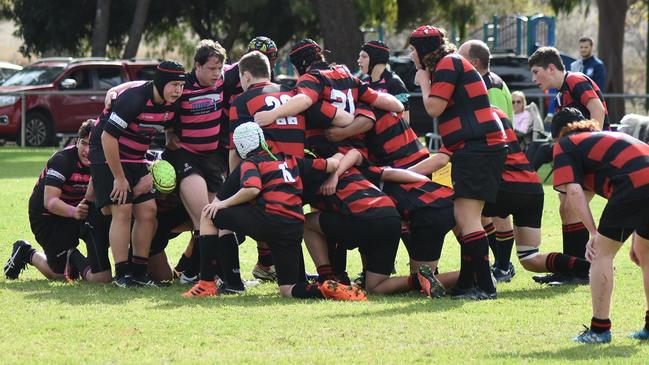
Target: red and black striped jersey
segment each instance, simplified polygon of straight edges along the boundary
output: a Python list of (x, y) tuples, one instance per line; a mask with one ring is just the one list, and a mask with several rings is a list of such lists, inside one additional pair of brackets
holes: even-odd
[(421, 144), (415, 133), (405, 121), (402, 117), (402, 113), (393, 113), (374, 108), (373, 110), (376, 120), (372, 129), (365, 134), (365, 141), (368, 151), (369, 159), (377, 165), (382, 166), (388, 166), (400, 168), (407, 168), (429, 157), (429, 152), (427, 148)]
[(615, 132), (582, 132), (569, 135), (562, 138), (554, 144), (553, 152), (554, 158), (554, 183), (555, 189), (562, 185), (570, 183), (577, 183), (603, 197), (608, 199), (610, 203), (615, 204), (644, 199), (649, 196), (649, 145), (626, 134)]
[(409, 100), (410, 94), (401, 78), (393, 71), (385, 69), (381, 75), (378, 81), (372, 81), (370, 76), (368, 75), (361, 80), (365, 82), (373, 89), (380, 92), (388, 93), (396, 97), (404, 106), (404, 110), (409, 110)]
[(340, 65), (330, 67), (325, 62), (314, 66), (297, 80), (296, 91), (310, 97), (314, 104), (305, 112), (307, 128), (306, 135), (306, 144), (309, 149), (324, 157), (329, 157), (337, 152), (345, 152), (354, 147), (366, 155), (366, 149), (360, 141), (347, 140), (336, 144), (325, 139), (324, 130), (330, 126), (337, 108), (344, 110), (356, 116), (359, 101), (369, 105), (377, 99), (378, 93), (350, 73), (346, 66)]
[[(258, 111), (270, 110), (280, 106), (296, 93), (291, 90), (285, 90), (280, 85), (268, 82), (264, 82), (251, 85), (248, 89), (236, 98), (230, 110), (230, 146), (233, 147), (232, 138), (232, 134), (235, 128), (246, 122), (253, 121), (253, 117)], [(273, 153), (282, 153), (298, 157), (304, 157), (305, 133), (305, 122), (302, 113), (295, 116), (277, 119), (273, 124), (263, 127), (265, 139), (268, 145)]]
[(361, 166), (361, 171), (370, 182), (380, 185), (384, 193), (393, 201), (403, 220), (409, 220), (410, 216), (415, 210), (423, 208), (447, 208), (453, 206), (454, 190), (450, 188), (431, 181), (423, 181), (411, 183), (407, 183), (381, 182), (381, 178), (384, 168), (370, 165)]
[(296, 86), (297, 92), (304, 94), (311, 98), (314, 104), (320, 100), (327, 101), (338, 108), (343, 109), (351, 114), (355, 113), (356, 103), (360, 102), (371, 104), (377, 100), (378, 93), (350, 73), (346, 66), (342, 65), (332, 66), (328, 66), (325, 62), (312, 67), (309, 71), (301, 76), (298, 80)]
[(557, 106), (559, 110), (568, 107), (573, 107), (581, 111), (587, 119), (591, 119), (590, 112), (586, 106), (590, 99), (597, 98), (602, 102), (605, 111), (604, 130), (608, 130), (610, 125), (606, 103), (602, 93), (598, 86), (594, 81), (584, 74), (580, 72), (571, 72), (569, 71), (565, 73), (564, 81), (556, 97)]
[(478, 151), (497, 150), (506, 147), (503, 126), (494, 115), (490, 103), (486, 87), (482, 78), (472, 65), (458, 54), (452, 53), (442, 58), (438, 63), (434, 72), (431, 77), (431, 92), (429, 97), (438, 97), (448, 102), (446, 109), (439, 117), (439, 131), (445, 146), (452, 152), (462, 148)]
[(263, 153), (245, 159), (240, 166), (240, 187), (245, 188), (256, 188), (261, 191), (253, 203), (275, 219), (289, 223), (304, 220), (302, 208), (303, 177), (315, 171), (326, 171), (327, 161), (323, 159), (304, 159), (278, 154), (276, 161), (267, 154)]
[(171, 104), (154, 104), (153, 82), (147, 82), (129, 88), (120, 93), (113, 102), (111, 108), (105, 109), (91, 130), (89, 158), (93, 164), (99, 164), (106, 163), (101, 141), (101, 135), (104, 130), (118, 140), (120, 160), (124, 162), (146, 163), (145, 154), (156, 134), (162, 132), (166, 129), (177, 125), (179, 102)]
[(222, 115), (228, 111), (223, 108), (223, 81), (221, 78), (213, 85), (206, 87), (201, 86), (196, 77), (195, 72), (190, 72), (187, 76), (184, 89), (180, 101), (179, 120), (180, 122), (177, 128), (180, 147), (190, 152), (198, 154), (208, 154), (216, 151), (219, 145), (219, 136), (221, 128)]
[(370, 219), (388, 217), (398, 217), (399, 214), (392, 200), (366, 178), (357, 168), (353, 167), (340, 176), (337, 185), (336, 194), (329, 196), (324, 196), (319, 193), (319, 189), (322, 183), (328, 176), (323, 174), (311, 176), (306, 182), (305, 193), (305, 202), (310, 204), (320, 210), (336, 212), (348, 216), (352, 216), (358, 219)]
[[(319, 156), (327, 158), (332, 156), (337, 153), (346, 153), (352, 149), (356, 149), (367, 159), (368, 153), (363, 134), (357, 135), (338, 142), (334, 142), (327, 139), (325, 135), (325, 129), (332, 127), (332, 121), (335, 116), (337, 108), (329, 102), (323, 101), (319, 101), (305, 111), (305, 119), (307, 126), (305, 142), (306, 148)], [(361, 103), (355, 108), (355, 116), (363, 115), (374, 120), (374, 114), (370, 107)]]
[(506, 114), (501, 110), (494, 107), (494, 110), (500, 119), (505, 130), (508, 149), (500, 187), (499, 190), (521, 193), (532, 194), (544, 194), (540, 179), (534, 168), (529, 162), (525, 154), (522, 150), (518, 142), (516, 134)]
[(51, 156), (41, 173), (32, 192), (29, 202), (29, 215), (48, 215), (52, 214), (44, 207), (44, 194), (45, 186), (51, 186), (61, 189), (60, 199), (69, 205), (76, 206), (81, 202), (85, 195), (91, 178), (90, 174), (89, 167), (83, 165), (79, 158), (77, 146), (73, 146), (57, 152)]
[(431, 181), (422, 181), (413, 183), (401, 184), (389, 182), (384, 183), (383, 188), (383, 192), (391, 198), (401, 215), (403, 220), (408, 220), (411, 214), (418, 209), (425, 208), (445, 208), (453, 206), (453, 199), (454, 193), (453, 189), (444, 186)]

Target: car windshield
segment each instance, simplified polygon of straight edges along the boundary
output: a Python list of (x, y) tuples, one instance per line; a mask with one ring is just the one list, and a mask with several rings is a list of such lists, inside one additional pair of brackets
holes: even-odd
[(22, 86), (43, 85), (52, 83), (61, 73), (64, 69), (64, 67), (28, 67), (18, 72), (5, 81), (1, 86)]

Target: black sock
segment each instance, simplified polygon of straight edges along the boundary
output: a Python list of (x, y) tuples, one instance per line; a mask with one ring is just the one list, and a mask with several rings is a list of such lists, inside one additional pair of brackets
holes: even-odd
[(546, 266), (548, 271), (554, 273), (558, 273), (569, 276), (587, 277), (590, 269), (590, 263), (585, 260), (572, 256), (555, 252), (553, 252), (548, 254), (546, 261)]
[(200, 273), (201, 257), (201, 248), (198, 242), (197, 236), (194, 241), (192, 252), (186, 268), (185, 267), (186, 276), (192, 277)]
[(472, 245), (471, 254), (475, 275), (476, 285), (487, 293), (493, 293), (496, 289), (493, 282), (491, 270), (489, 262), (489, 241), (484, 231), (477, 231), (464, 236), (463, 237), (463, 241)]
[(144, 257), (138, 256), (133, 255), (131, 260), (132, 272), (134, 276), (144, 276), (147, 272), (149, 258), (148, 257)]
[(338, 243), (334, 243), (333, 248), (333, 256), (329, 256), (332, 263), (332, 268), (335, 275), (343, 276), (346, 275), (347, 257), (347, 250)]
[(491, 250), (493, 256), (497, 261), (499, 247), (497, 237), (497, 233), (493, 223), (490, 223), (484, 226), (483, 227), (483, 228), (488, 238), (489, 242), (489, 246)]
[(506, 271), (509, 267), (511, 259), (511, 254), (514, 242), (513, 230), (509, 230), (511, 231), (496, 232), (496, 238), (498, 246), (497, 253), (495, 258), (496, 266), (501, 270)]
[(218, 235), (206, 235), (204, 236), (200, 236), (194, 245), (194, 251), (200, 246), (201, 253), (200, 258), (200, 280), (209, 281), (214, 281), (217, 273), (216, 267), (218, 262), (217, 253)]
[(78, 249), (74, 249), (71, 253), (69, 258), (72, 265), (80, 274), (84, 273), (85, 269), (89, 266), (89, 263), (85, 256), (84, 257)]
[(238, 247), (238, 242), (234, 234), (228, 234), (219, 237), (217, 247), (218, 261), (223, 272), (223, 276), (222, 279), (230, 286), (234, 288), (242, 288), (243, 286), (242, 280), (240, 274), (240, 267)]
[[(178, 272), (181, 273), (185, 271), (189, 265), (190, 257), (188, 257), (183, 253), (174, 269)], [(195, 247), (199, 245), (194, 244), (194, 248)]]
[(457, 283), (456, 282), (456, 287), (460, 289), (466, 289), (474, 287), (475, 274), (472, 257), (472, 252), (474, 244), (473, 242), (465, 242), (463, 237), (456, 237), (460, 243), (461, 252), (461, 263), (460, 272)]
[(30, 250), (29, 248), (28, 253), (26, 256), (27, 258), (27, 263), (31, 265), (32, 265), (32, 258), (35, 252), (36, 254), (37, 250), (30, 246)]
[(419, 282), (417, 273), (413, 273), (408, 276), (408, 285), (411, 290), (420, 291), (422, 288), (420, 282)]
[(644, 325), (645, 330), (649, 331), (649, 311), (648, 309), (645, 313), (645, 327)]
[(115, 264), (115, 269), (116, 277), (118, 277), (126, 275), (131, 273), (130, 266), (128, 261), (123, 261)]
[(260, 265), (267, 267), (271, 267), (274, 263), (272, 255), (270, 248), (262, 248), (258, 246), (257, 249), (258, 253), (258, 257), (257, 264)]
[(335, 276), (331, 265), (327, 264), (323, 265), (321, 265), (316, 268), (318, 274), (318, 278), (317, 281), (321, 283), (322, 283), (327, 280), (336, 280), (336, 276)]
[(593, 332), (598, 333), (603, 333), (607, 331), (610, 331), (611, 327), (611, 323), (610, 319), (600, 319), (593, 317), (592, 316), (591, 322), (591, 326), (590, 328)]
[(321, 299), (325, 299), (322, 293), (319, 289), (317, 284), (310, 284), (306, 282), (300, 282), (293, 286), (291, 291), (291, 295), (295, 298), (308, 299), (314, 299), (316, 298)]
[(563, 247), (564, 253), (583, 259), (585, 259), (585, 255), (586, 245), (589, 239), (589, 233), (583, 223), (580, 222), (576, 223), (562, 225)]

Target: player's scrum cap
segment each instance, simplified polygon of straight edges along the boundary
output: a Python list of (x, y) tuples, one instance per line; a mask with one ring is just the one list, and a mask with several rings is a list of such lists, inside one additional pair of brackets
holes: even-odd
[(553, 138), (558, 138), (563, 128), (570, 123), (579, 121), (586, 120), (583, 114), (578, 109), (571, 107), (566, 107), (555, 114), (552, 119), (551, 128), (552, 126), (551, 133)]
[(253, 38), (248, 45), (247, 52), (250, 52), (255, 50), (259, 51), (268, 57), (269, 61), (274, 62), (278, 57), (278, 49), (274, 41), (268, 37), (262, 36), (258, 36)]
[(424, 26), (420, 26), (411, 33), (409, 39), (409, 44), (413, 46), (417, 52), (420, 60), (423, 65), (423, 57), (437, 50), (444, 42), (445, 35), (443, 31), (433, 26), (426, 25)]
[(164, 98), (164, 88), (168, 82), (177, 81), (186, 81), (186, 73), (184, 68), (182, 64), (176, 61), (170, 60), (164, 60), (157, 66), (154, 77), (154, 85), (160, 96)]
[(265, 149), (265, 138), (262, 130), (260, 126), (254, 122), (245, 122), (234, 129), (232, 137), (235, 147), (239, 155), (244, 159), (248, 156), (249, 153), (256, 150), (261, 147)]
[(361, 49), (366, 52), (369, 56), (370, 61), (368, 68), (368, 72), (371, 73), (375, 65), (380, 64), (388, 64), (390, 50), (388, 46), (383, 42), (379, 40), (373, 40), (364, 44)]
[(323, 52), (323, 50), (318, 43), (311, 39), (307, 38), (299, 41), (293, 46), (290, 52), (289, 57), (290, 62), (297, 68), (299, 75), (304, 74), (309, 66), (315, 62), (321, 60)]

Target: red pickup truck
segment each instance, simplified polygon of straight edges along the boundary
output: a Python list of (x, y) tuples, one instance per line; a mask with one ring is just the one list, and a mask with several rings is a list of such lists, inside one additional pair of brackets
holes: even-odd
[(37, 92), (39, 93), (26, 96), (26, 146), (43, 146), (52, 144), (57, 133), (75, 133), (83, 121), (90, 118), (96, 118), (103, 109), (104, 93), (112, 87), (127, 81), (152, 79), (158, 62), (153, 60), (112, 60), (101, 58), (44, 58), (29, 65), (5, 81), (0, 87), (0, 138), (10, 140), (20, 141), (22, 104), (20, 92)]

